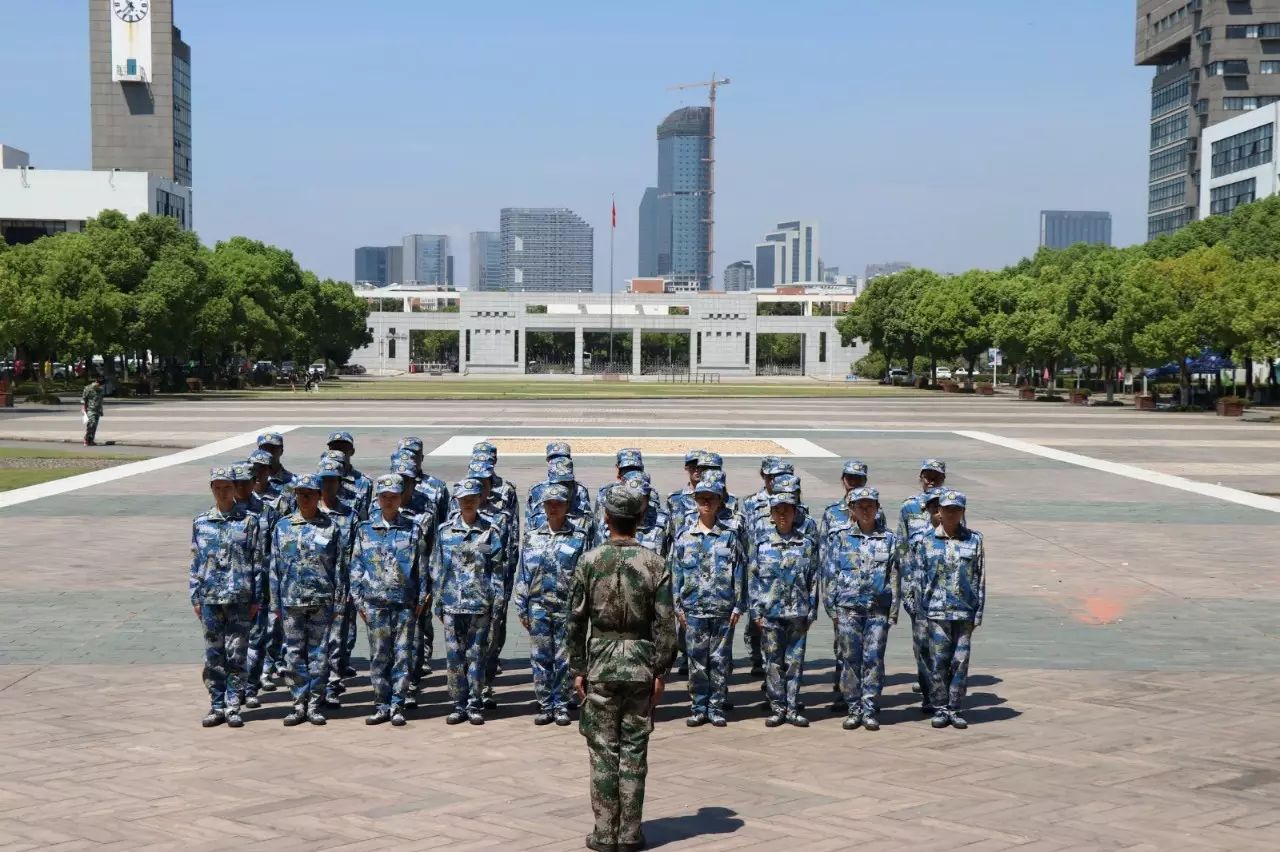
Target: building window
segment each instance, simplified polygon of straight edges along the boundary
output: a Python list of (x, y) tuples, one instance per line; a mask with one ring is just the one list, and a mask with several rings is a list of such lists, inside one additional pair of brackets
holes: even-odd
[(1148, 224), (1148, 239), (1153, 239), (1159, 236), (1173, 232), (1188, 224), (1191, 220), (1191, 211), (1188, 207), (1180, 210), (1149, 217)]
[(1230, 59), (1211, 62), (1204, 66), (1204, 73), (1206, 77), (1221, 76), (1246, 76), (1248, 72), (1248, 61), (1241, 59)]
[(1272, 60), (1264, 60), (1259, 62), (1259, 73), (1265, 75), (1280, 74), (1280, 61)]
[(1237, 97), (1223, 97), (1223, 109), (1227, 111), (1249, 111), (1276, 102), (1280, 96), (1270, 95)]
[(1190, 79), (1188, 75), (1174, 82), (1153, 91), (1151, 115), (1155, 117), (1187, 104), (1189, 100)]
[(1185, 109), (1180, 112), (1151, 124), (1150, 146), (1153, 150), (1173, 142), (1179, 141), (1187, 137), (1189, 112)]
[(520, 362), (520, 356), (519, 351), (520, 347), (519, 332), (517, 329), (514, 333), (513, 342), (513, 360), (516, 364)]
[(396, 357), (396, 340), (393, 338), (389, 338), (387, 342), (387, 357), (393, 359)]
[(826, 363), (827, 332), (823, 331), (819, 333), (819, 342), (818, 361), (821, 363)]
[(1212, 143), (1211, 176), (1215, 178), (1271, 162), (1274, 125), (1269, 123)]
[(745, 364), (750, 365), (751, 361), (751, 348), (750, 339), (751, 335), (749, 331), (745, 335), (744, 354)]
[(702, 361), (702, 332), (697, 332), (696, 335), (695, 364), (700, 364)]
[(1172, 175), (1187, 171), (1189, 160), (1189, 143), (1185, 141), (1179, 145), (1162, 152), (1151, 155), (1149, 179), (1153, 181), (1168, 177)]
[(465, 333), (465, 353), (464, 360), (469, 362), (471, 359), (471, 330), (467, 329)]
[(1216, 215), (1227, 214), (1240, 205), (1249, 203), (1255, 200), (1256, 179), (1252, 178), (1210, 189), (1210, 215)]
[(1183, 204), (1186, 193), (1186, 179), (1181, 177), (1176, 179), (1151, 185), (1149, 189), (1149, 212), (1154, 212)]

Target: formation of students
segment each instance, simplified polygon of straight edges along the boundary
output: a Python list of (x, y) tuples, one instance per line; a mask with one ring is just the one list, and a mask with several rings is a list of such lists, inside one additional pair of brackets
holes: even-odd
[(260, 707), (259, 693), (287, 686), (293, 703), (283, 725), (326, 724), (325, 708), (340, 706), (350, 677), (357, 618), (365, 624), (374, 708), (365, 723), (405, 725), (433, 656), (437, 620), (444, 635), (451, 723), (484, 724), (484, 712), (498, 706), (491, 683), (499, 672), (511, 602), (529, 640), (537, 724), (570, 725), (575, 706), (566, 636), (572, 576), (581, 557), (608, 538), (604, 521), (605, 491), (620, 485), (637, 494), (645, 506), (633, 537), (667, 562), (679, 635), (680, 673), (688, 675), (691, 726), (726, 726), (735, 631), (744, 617), (753, 675), (763, 677), (769, 712), (765, 726), (808, 726), (799, 690), (809, 629), (823, 612), (833, 622), (835, 666), (831, 711), (844, 714), (843, 728), (877, 731), (886, 642), (902, 608), (908, 614), (922, 708), (935, 726), (962, 728), (970, 645), (986, 604), (983, 536), (965, 524), (966, 496), (945, 486), (945, 462), (929, 458), (920, 463), (919, 492), (903, 501), (891, 530), (864, 462), (849, 459), (841, 467), (844, 496), (815, 516), (802, 500), (801, 483), (790, 463), (774, 456), (761, 459), (759, 491), (741, 499), (730, 493), (719, 454), (693, 449), (683, 457), (688, 484), (664, 498), (653, 489), (639, 449), (621, 449), (616, 456), (616, 479), (593, 495), (576, 479), (570, 445), (559, 440), (546, 445), (547, 475), (520, 504), (515, 487), (497, 474), (498, 448), (488, 441), (475, 445), (466, 476), (451, 486), (423, 471), (423, 441), (412, 436), (399, 440), (387, 472), (372, 479), (353, 467), (354, 436), (333, 432), (314, 472), (295, 476), (281, 464), (285, 441), (279, 433), (264, 433), (246, 461), (209, 471), (214, 506), (193, 519), (188, 591), (205, 637), (204, 681), (212, 703), (202, 725), (241, 727), (244, 710)]

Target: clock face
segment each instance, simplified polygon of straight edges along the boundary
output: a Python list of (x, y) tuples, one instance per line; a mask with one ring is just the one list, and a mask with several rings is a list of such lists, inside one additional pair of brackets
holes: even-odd
[(112, 0), (112, 8), (115, 15), (122, 20), (128, 23), (136, 23), (144, 19), (149, 12), (149, 0)]

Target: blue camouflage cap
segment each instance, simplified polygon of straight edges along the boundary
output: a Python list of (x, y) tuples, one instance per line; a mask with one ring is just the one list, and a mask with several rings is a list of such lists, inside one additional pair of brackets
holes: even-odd
[(562, 457), (571, 458), (571, 447), (567, 442), (561, 441), (547, 442), (546, 449), (546, 459), (549, 461), (555, 458)]
[(320, 477), (315, 474), (305, 474), (300, 476), (295, 480), (294, 487), (294, 491), (304, 490), (321, 491), (321, 485)]
[(571, 482), (575, 480), (573, 463), (569, 457), (559, 456), (550, 460), (548, 466), (548, 474), (547, 478), (549, 482), (556, 483)]
[(692, 449), (687, 451), (684, 456), (684, 465), (687, 466), (691, 464), (696, 464), (699, 458), (704, 451), (701, 449)]
[(336, 431), (329, 434), (326, 444), (331, 444), (337, 442), (345, 442), (351, 444), (353, 448), (355, 444), (353, 436), (349, 431)]
[(389, 461), (392, 465), (405, 460), (416, 467), (418, 463), (416, 455), (410, 450), (406, 449), (398, 449), (390, 455)]
[(774, 462), (779, 461), (779, 457), (771, 455), (761, 457), (760, 469), (762, 474), (766, 473), (769, 466)]
[(939, 502), (946, 489), (942, 488), (929, 488), (924, 493), (925, 498), (924, 502), (926, 505), (931, 502)]
[(967, 500), (965, 495), (961, 492), (949, 489), (942, 492), (940, 496), (939, 504), (941, 508), (952, 507), (966, 508)]
[(651, 477), (646, 471), (632, 469), (625, 472), (622, 478), (622, 482), (629, 485), (640, 489), (647, 493), (651, 488)]
[(403, 493), (403, 481), (400, 475), (396, 473), (380, 475), (376, 480), (374, 486), (374, 492), (375, 496), (384, 493), (392, 493), (399, 494)]
[(723, 467), (723, 462), (722, 457), (718, 453), (707, 451), (700, 452), (697, 461), (698, 468), (704, 468), (719, 469)]
[(793, 474), (782, 474), (777, 476), (773, 480), (772, 485), (774, 493), (798, 493), (801, 489), (801, 485), (800, 478)]
[(473, 449), (471, 456), (472, 461), (477, 460), (484, 461), (496, 467), (497, 459), (497, 450)]
[(762, 465), (762, 474), (769, 476), (774, 476), (794, 473), (794, 468), (792, 464), (777, 457), (769, 457), (769, 462), (767, 466)]
[(606, 487), (603, 499), (604, 508), (607, 515), (623, 518), (638, 518), (644, 513), (645, 505), (645, 497), (642, 492), (625, 483), (614, 483)]
[(842, 476), (869, 476), (869, 468), (867, 464), (859, 460), (847, 460), (843, 463), (842, 470)]
[(232, 470), (229, 466), (216, 466), (210, 468), (209, 477), (210, 482), (222, 481), (233, 482), (234, 478)]
[(422, 438), (411, 436), (401, 438), (397, 445), (397, 450), (408, 450), (414, 453), (421, 453), (423, 450), (423, 443)]
[(870, 487), (864, 486), (850, 490), (848, 497), (848, 502), (853, 503), (862, 500), (870, 500), (879, 503), (879, 493), (877, 489)]
[(704, 493), (709, 493), (723, 496), (725, 493), (725, 487), (723, 481), (714, 477), (702, 477), (694, 487), (693, 494)]
[(943, 460), (935, 458), (923, 459), (921, 463), (920, 471), (933, 471), (946, 475), (946, 466)]
[(251, 452), (248, 456), (248, 464), (255, 465), (271, 466), (273, 460), (271, 455), (263, 450), (259, 449)]
[(497, 448), (494, 443), (487, 441), (483, 441), (474, 444), (472, 450), (473, 454), (482, 452), (486, 454), (492, 454), (495, 458), (497, 455)]
[(798, 498), (793, 492), (779, 492), (769, 495), (769, 506), (772, 507), (780, 505), (798, 505)]
[(470, 478), (465, 478), (455, 484), (453, 490), (453, 498), (460, 498), (475, 495), (481, 495), (483, 492), (483, 485), (478, 479)]
[(417, 479), (419, 474), (417, 466), (407, 459), (401, 459), (394, 462), (391, 466), (390, 473), (399, 477), (407, 477)]
[(335, 450), (324, 450), (319, 458), (323, 459), (327, 458), (337, 460), (345, 466), (348, 460), (348, 455), (345, 451)]
[(556, 483), (548, 486), (543, 490), (542, 497), (542, 503), (554, 501), (561, 502), (568, 502), (570, 495), (569, 489), (564, 485)]
[(637, 448), (626, 448), (619, 450), (616, 454), (616, 465), (620, 470), (631, 469), (636, 469), (643, 470), (644, 464), (641, 450)]
[(232, 480), (236, 482), (249, 482), (253, 480), (252, 466), (247, 462), (239, 462), (231, 465)]
[(321, 458), (317, 470), (316, 475), (322, 479), (327, 478), (340, 478), (343, 474), (344, 467), (342, 463), (335, 459), (331, 458)]
[(487, 461), (478, 459), (474, 459), (469, 462), (468, 469), (468, 476), (472, 478), (483, 479), (491, 478), (494, 473), (493, 465)]
[(282, 434), (278, 432), (265, 432), (258, 435), (257, 440), (258, 447), (269, 446), (277, 446), (283, 448), (284, 444), (284, 439)]
[(722, 469), (710, 469), (702, 470), (699, 474), (700, 481), (712, 481), (720, 483), (722, 486), (726, 486), (726, 477)]

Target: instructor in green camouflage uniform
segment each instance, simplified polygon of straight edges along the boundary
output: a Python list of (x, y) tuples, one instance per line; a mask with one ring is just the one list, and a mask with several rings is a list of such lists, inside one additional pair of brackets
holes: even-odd
[(572, 578), (566, 637), (575, 689), (582, 704), (580, 730), (588, 744), (591, 766), (591, 800), (596, 826), (586, 840), (587, 848), (609, 852), (629, 852), (645, 847), (641, 829), (648, 743), (653, 727), (652, 712), (664, 690), (663, 678), (673, 662), (677, 645), (670, 573), (662, 558), (635, 541), (636, 526), (646, 507), (645, 494), (632, 484), (620, 483), (610, 486), (603, 495), (604, 514), (609, 533), (608, 542), (582, 556)]
[(87, 446), (93, 446), (96, 442), (96, 433), (99, 422), (103, 414), (103, 400), (104, 394), (102, 377), (98, 375), (82, 390), (82, 410), (85, 428), (83, 443)]

